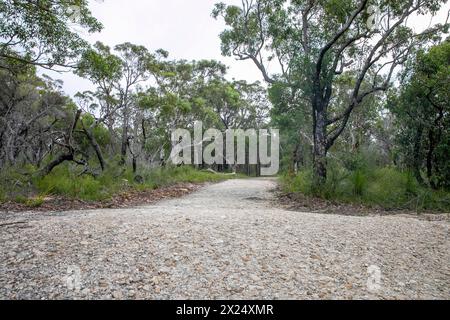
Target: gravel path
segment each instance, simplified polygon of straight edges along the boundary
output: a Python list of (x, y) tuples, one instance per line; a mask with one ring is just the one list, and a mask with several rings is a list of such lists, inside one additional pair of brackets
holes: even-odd
[(428, 222), (406, 217), (359, 217), (293, 212), (275, 208), (269, 203), (275, 183), (272, 179), (251, 179), (247, 180), (232, 180), (204, 187), (200, 191), (179, 199), (161, 201), (155, 205), (130, 209), (51, 213), (0, 214), (0, 299), (270, 299), (407, 299), (450, 299), (450, 272), (449, 223), (445, 221)]

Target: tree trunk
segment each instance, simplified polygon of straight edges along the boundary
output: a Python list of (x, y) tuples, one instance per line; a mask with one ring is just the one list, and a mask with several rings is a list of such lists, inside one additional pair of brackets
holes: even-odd
[(137, 171), (137, 161), (136, 157), (133, 156), (132, 161), (132, 165), (133, 173), (135, 174)]
[(435, 147), (435, 142), (433, 129), (429, 129), (429, 149), (427, 155), (427, 175), (428, 181), (430, 185), (433, 189), (437, 189), (437, 187), (434, 181), (433, 180), (433, 159)]
[(324, 185), (326, 181), (327, 173), (327, 148), (326, 125), (326, 113), (323, 108), (315, 109), (314, 124), (314, 142), (313, 161), (314, 187), (320, 187)]
[(128, 109), (128, 105), (125, 105), (124, 110), (124, 114), (123, 112), (124, 117), (122, 133), (121, 146), (121, 158), (120, 165), (122, 165), (122, 166), (126, 164), (126, 160), (128, 141), (128, 125), (129, 123), (128, 118), (129, 114)]
[(423, 185), (424, 183), (423, 179), (421, 175), (421, 171), (422, 159), (420, 149), (421, 151), (422, 142), (421, 144), (422, 139), (423, 129), (421, 125), (417, 130), (414, 143), (413, 158), (413, 164), (412, 162), (413, 172), (415, 177), (418, 182)]
[(53, 169), (57, 166), (66, 161), (70, 161), (74, 160), (74, 155), (72, 154), (61, 154), (60, 156), (51, 162), (45, 167), (41, 170), (39, 174), (43, 177), (44, 177), (52, 172)]
[(86, 135), (92, 146), (93, 147), (99, 161), (102, 171), (104, 171), (106, 167), (105, 161), (100, 147), (94, 136), (90, 130), (91, 129), (86, 129), (83, 123), (83, 128)]
[(72, 144), (72, 136), (75, 129), (80, 118), (82, 113), (82, 109), (78, 109), (76, 113), (72, 124), (65, 136), (66, 144), (68, 149), (68, 153), (59, 155), (56, 159), (51, 162), (41, 170), (38, 174), (41, 176), (45, 176), (51, 173), (52, 170), (57, 166), (66, 161), (75, 161), (75, 150)]

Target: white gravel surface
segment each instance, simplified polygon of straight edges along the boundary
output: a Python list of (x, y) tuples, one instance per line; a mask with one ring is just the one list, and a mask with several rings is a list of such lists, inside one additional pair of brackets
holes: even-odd
[(0, 299), (308, 299), (450, 299), (450, 266), (449, 221), (422, 221), (414, 218), (389, 216), (377, 217), (361, 217), (292, 212), (273, 207), (270, 200), (276, 181), (269, 179), (250, 179), (246, 180), (232, 180), (204, 187), (199, 191), (183, 198), (162, 201), (154, 205), (129, 209), (84, 211), (55, 213), (0, 213)]

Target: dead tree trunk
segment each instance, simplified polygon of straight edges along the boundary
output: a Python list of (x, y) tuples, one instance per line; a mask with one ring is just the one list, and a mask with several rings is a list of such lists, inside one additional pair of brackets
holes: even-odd
[(94, 134), (92, 132), (92, 128), (86, 128), (83, 122), (82, 121), (83, 129), (83, 130), (95, 152), (100, 164), (102, 170), (103, 172), (106, 168), (106, 163), (103, 156), (101, 149), (98, 143), (95, 138)]
[(71, 153), (66, 153), (68, 154), (63, 154), (59, 155), (56, 159), (52, 161), (47, 165), (40, 171), (40, 175), (43, 177), (51, 173), (53, 169), (62, 163), (66, 161), (70, 161), (74, 160), (74, 155)]
[(124, 116), (122, 129), (121, 150), (121, 158), (120, 165), (122, 165), (122, 166), (126, 164), (126, 160), (128, 143), (128, 134), (129, 118), (128, 120), (129, 114), (129, 109), (127, 103), (124, 108), (123, 115)]
[(65, 136), (65, 144), (64, 146), (68, 149), (67, 153), (59, 155), (56, 159), (52, 161), (39, 172), (39, 175), (43, 177), (51, 173), (54, 168), (62, 163), (66, 161), (75, 161), (75, 149), (72, 144), (72, 139), (73, 133), (76, 127), (81, 115), (81, 109), (76, 113), (72, 124)]

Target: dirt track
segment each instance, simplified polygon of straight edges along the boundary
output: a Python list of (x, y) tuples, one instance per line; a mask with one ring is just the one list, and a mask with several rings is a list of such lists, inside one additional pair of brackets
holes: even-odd
[(450, 264), (449, 223), (445, 221), (421, 221), (413, 218), (389, 216), (381, 217), (361, 217), (294, 212), (276, 208), (269, 201), (276, 183), (270, 179), (251, 179), (247, 180), (232, 180), (204, 187), (199, 191), (179, 199), (165, 200), (154, 205), (129, 209), (84, 211), (56, 213), (30, 213), (0, 214), (0, 299), (229, 299), (234, 298), (327, 299), (399, 299), (450, 298)]

